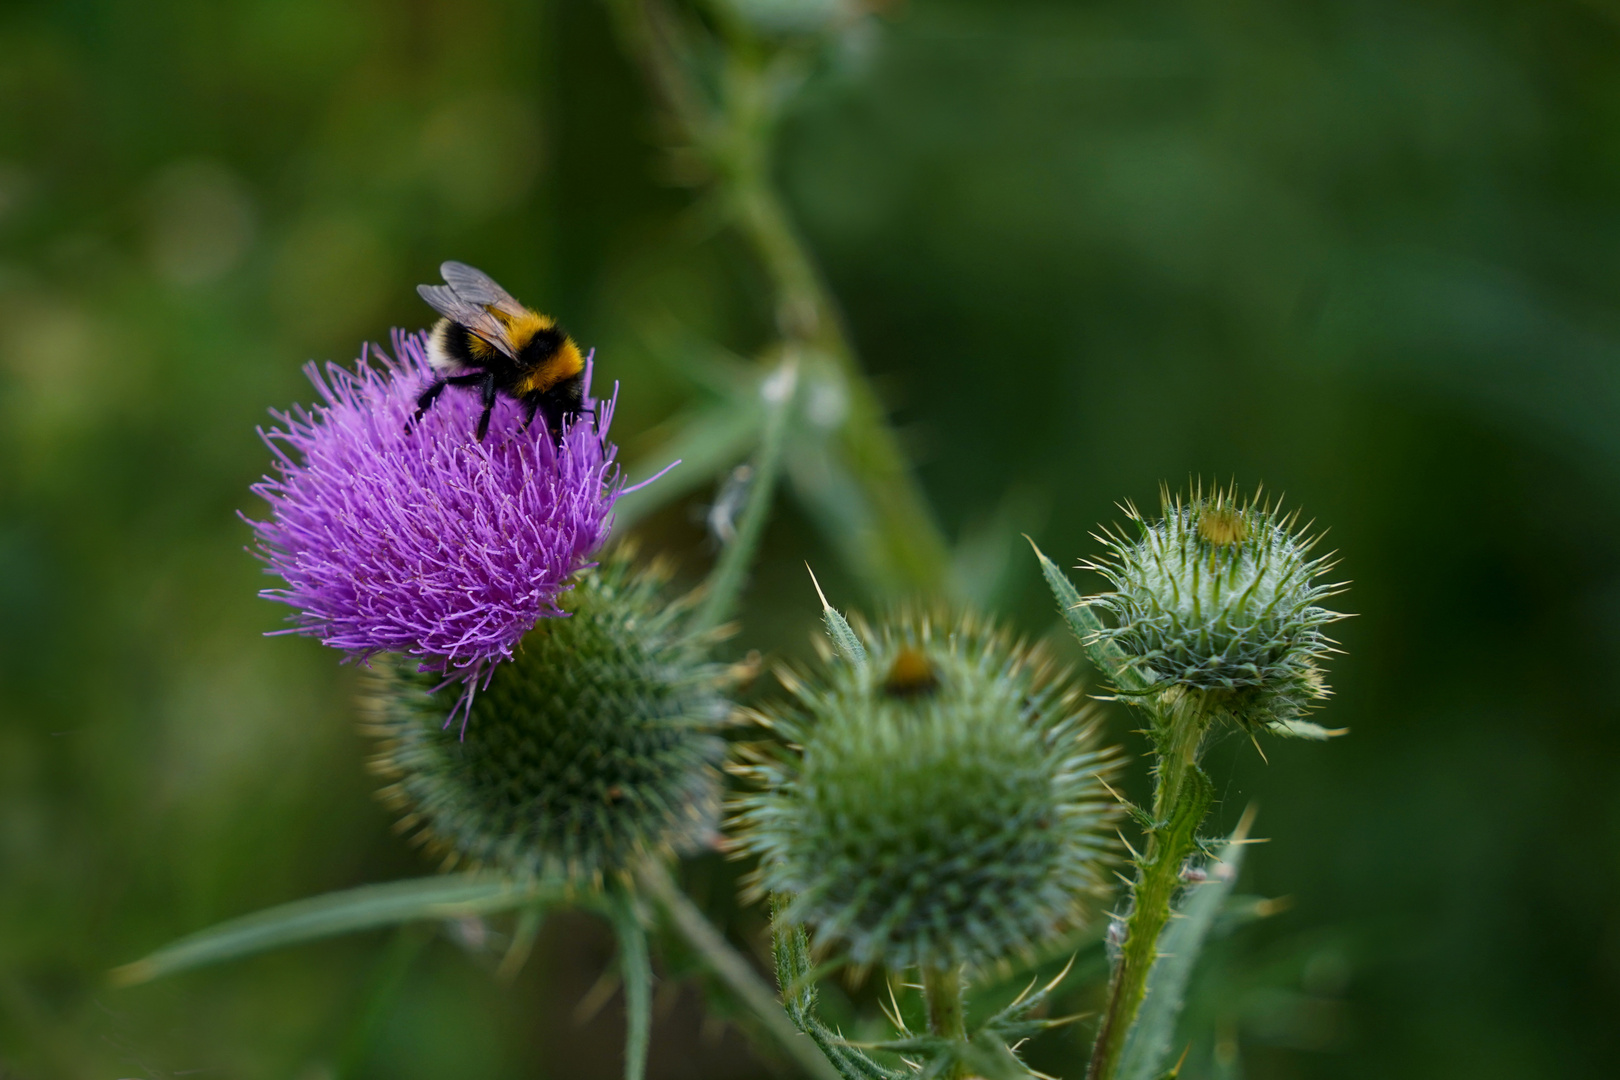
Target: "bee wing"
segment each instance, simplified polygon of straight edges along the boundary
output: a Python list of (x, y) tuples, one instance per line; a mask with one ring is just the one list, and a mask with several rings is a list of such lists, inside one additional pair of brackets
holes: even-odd
[(455, 261), (447, 261), (441, 264), (440, 270), (449, 288), (464, 300), (485, 307), (491, 307), (513, 317), (526, 314), (526, 309), (513, 297), (485, 273), (466, 264)]
[(448, 286), (419, 285), (416, 290), (426, 302), (441, 314), (471, 331), (509, 358), (515, 358), (515, 352), (506, 329), (486, 308), (464, 301)]
[(469, 329), (509, 358), (515, 358), (515, 351), (505, 325), (492, 312), (492, 308), (508, 314), (522, 313), (523, 308), (495, 282), (479, 270), (458, 262), (450, 261), (441, 265), (441, 273), (448, 284), (442, 286), (419, 285), (417, 291), (424, 300), (437, 311)]

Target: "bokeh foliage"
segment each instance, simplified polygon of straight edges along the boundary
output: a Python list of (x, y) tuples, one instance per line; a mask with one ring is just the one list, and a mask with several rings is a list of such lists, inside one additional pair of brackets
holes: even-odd
[[(1245, 889), (1292, 896), (1293, 910), (1217, 947), (1188, 1015), (1217, 1036), (1204, 1076), (1235, 1056), (1257, 1077), (1601, 1076), (1614, 1057), (1620, 970), (1613, 897), (1620, 888), (1619, 713), (1604, 683), (1620, 660), (1620, 199), (1620, 6), (1612, 1), (1007, 3), (911, 0), (849, 36), (793, 111), (778, 177), (903, 428), (966, 574), (985, 597), (1037, 632), (1053, 620), (1034, 561), (1004, 539), (1027, 530), (1062, 564), (1097, 552), (1088, 530), (1190, 473), (1265, 483), (1327, 525), (1355, 583), (1330, 721), (1353, 732), (1332, 746), (1268, 745), (1269, 765), (1236, 738), (1210, 761), (1228, 827), (1251, 797), (1262, 804)], [(568, 1018), (611, 954), (580, 922), (548, 930), (518, 985), (504, 989), (442, 939), (427, 945), (381, 1016), (366, 1012), (403, 946), (372, 938), (277, 955), (130, 992), (105, 989), (103, 971), (196, 928), (285, 899), (424, 871), (371, 797), (350, 703), (355, 674), (311, 642), (258, 636), (279, 624), (236, 516), (268, 457), (252, 433), (267, 408), (310, 397), (298, 368), (427, 317), (411, 290), (444, 258), (466, 259), (563, 319), (625, 389), (616, 429), (635, 460), (693, 394), (682, 351), (709, 339), (745, 355), (771, 337), (769, 303), (746, 249), (695, 211), (662, 154), (647, 95), (592, 2), (14, 2), (0, 12), (0, 1022), (0, 1067), (21, 1076), (326, 1076), (351, 1044), (353, 1076), (615, 1076), (617, 1024)], [(812, 558), (830, 595), (862, 599), (809, 520), (784, 501), (743, 616), (749, 643), (801, 654), (819, 611), (800, 564)], [(690, 989), (655, 1031), (654, 1069), (762, 1076), (733, 1036), (703, 1051)], [(699, 493), (642, 524), (647, 542), (706, 566)], [(1036, 1063), (1073, 1073), (1084, 1049), (1078, 1034)]]

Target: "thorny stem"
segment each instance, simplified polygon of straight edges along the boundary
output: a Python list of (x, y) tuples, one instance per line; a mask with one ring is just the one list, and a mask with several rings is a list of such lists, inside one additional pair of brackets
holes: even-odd
[(1087, 1073), (1087, 1080), (1113, 1080), (1129, 1031), (1145, 998), (1149, 974), (1158, 957), (1158, 940), (1169, 919), (1183, 864), (1196, 848), (1196, 832), (1212, 800), (1213, 790), (1198, 764), (1198, 750), (1211, 719), (1195, 698), (1188, 696), (1169, 706), (1154, 724), (1158, 756), (1151, 826), (1132, 891), (1132, 909), (1126, 925), (1127, 935), (1111, 982), (1109, 997)]
[[(925, 965), (923, 969), (923, 987), (927, 1008), (930, 1034), (958, 1041), (966, 1041), (966, 1028), (963, 1001), (961, 967), (957, 966), (943, 968)], [(942, 1075), (942, 1080), (956, 1080), (967, 1075), (962, 1065), (958, 1062)]]
[[(724, 27), (725, 49), (715, 91), (700, 88), (687, 30), (660, 0), (609, 0), (626, 43), (684, 138), (710, 169), (718, 200), (728, 219), (752, 246), (773, 286), (777, 327), (786, 342), (823, 361), (829, 394), (843, 397), (843, 414), (829, 435), (832, 451), (861, 493), (859, 510), (829, 495), (818, 499), (818, 507), (835, 520), (838, 543), (870, 589), (880, 594), (941, 593), (948, 581), (949, 549), (877, 396), (859, 364), (833, 298), (770, 179), (771, 149), (780, 108), (806, 57), (761, 45), (733, 20)], [(800, 494), (817, 500), (816, 491), (801, 489)]]

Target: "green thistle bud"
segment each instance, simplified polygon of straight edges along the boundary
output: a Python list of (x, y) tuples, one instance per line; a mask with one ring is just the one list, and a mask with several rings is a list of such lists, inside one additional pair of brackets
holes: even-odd
[(1322, 607), (1321, 602), (1343, 590), (1341, 584), (1316, 583), (1334, 564), (1331, 556), (1312, 556), (1317, 540), (1297, 532), (1298, 512), (1285, 514), (1256, 498), (1241, 503), (1232, 488), (1205, 496), (1200, 485), (1187, 500), (1162, 493), (1163, 517), (1150, 523), (1133, 507), (1126, 507), (1140, 534), (1134, 541), (1109, 531), (1102, 538), (1110, 550), (1103, 559), (1083, 565), (1102, 574), (1114, 589), (1088, 602), (1111, 614), (1113, 625), (1100, 635), (1118, 646), (1161, 691), (1178, 689), (1201, 695), (1207, 703), (1247, 725), (1288, 724), (1328, 692), (1321, 675), (1321, 662), (1333, 648), (1324, 626), (1346, 616)]
[(461, 693), (459, 685), (431, 692), (443, 678), (399, 657), (376, 661), (366, 697), (369, 731), (382, 741), (372, 768), (392, 781), (380, 795), (404, 814), (399, 826), (445, 857), (445, 869), (459, 863), (492, 864), (520, 876), (557, 877), (599, 888), (605, 875), (626, 873), (641, 856), (677, 852), (715, 841), (719, 798), (716, 764), (725, 745), (714, 733), (729, 715), (727, 669), (705, 661), (707, 642), (682, 633), (683, 606), (661, 598), (662, 570), (633, 571), (622, 557), (583, 573), (560, 602), (570, 617), (542, 620), (473, 700), (464, 729), (447, 721)]
[(793, 896), (786, 918), (811, 927), (819, 948), (843, 947), (855, 965), (981, 967), (1027, 951), (1080, 922), (1100, 889), (1113, 848), (1115, 804), (1106, 782), (1117, 763), (1114, 749), (1101, 749), (1082, 696), (1047, 656), (970, 617), (947, 627), (927, 618), (902, 616), (875, 634), (862, 626), (866, 663), (828, 662), (822, 678), (782, 677), (797, 704), (759, 718), (798, 750), (756, 750), (743, 770), (760, 788), (738, 802), (733, 820), (742, 850), (760, 856), (755, 888)]

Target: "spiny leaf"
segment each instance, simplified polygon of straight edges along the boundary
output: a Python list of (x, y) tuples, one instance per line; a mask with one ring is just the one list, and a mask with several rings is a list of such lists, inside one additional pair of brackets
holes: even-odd
[(1068, 976), (1078, 958), (1076, 953), (1055, 977), (1037, 989), (1037, 981), (1032, 981), (1020, 995), (981, 1026), (980, 1034), (994, 1035), (1004, 1043), (1010, 1045), (1044, 1030), (1072, 1023), (1080, 1017), (1074, 1016), (1055, 1019), (1034, 1018), (1033, 1015)]
[(561, 900), (562, 886), (546, 883), (519, 883), (503, 877), (484, 874), (462, 874), (413, 879), (346, 890), (285, 904), (229, 921), (181, 939), (140, 960), (115, 969), (110, 976), (115, 985), (129, 986), (183, 971), (276, 948), (346, 933), (425, 919), (445, 919), (493, 913), (528, 904)]
[(1083, 600), (1068, 577), (1030, 539), (1030, 543), (1065, 621), (1080, 642), (1092, 664), (1122, 693), (1136, 694), (1148, 692), (1152, 685), (1131, 663), (1117, 645), (1102, 636), (1105, 628), (1091, 608)]
[(967, 1045), (961, 1048), (960, 1058), (981, 1080), (1029, 1080), (1031, 1072), (1004, 1042), (989, 1033), (981, 1032)]
[(1319, 741), (1323, 741), (1346, 734), (1348, 728), (1328, 729), (1315, 723), (1298, 719), (1289, 719), (1271, 723), (1270, 730), (1279, 735)]
[(771, 894), (773, 960), (779, 985), (783, 991), (785, 1010), (795, 1027), (812, 1040), (842, 1080), (904, 1080), (909, 1074), (886, 1068), (874, 1061), (825, 1025), (814, 1013), (817, 996), (807, 934), (802, 927), (783, 917), (790, 901), (777, 894)]
[(847, 661), (862, 669), (867, 662), (867, 655), (863, 644), (844, 616), (829, 604), (812, 569), (805, 563), (823, 607), (823, 613), (828, 633), (839, 653)]

